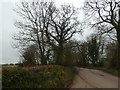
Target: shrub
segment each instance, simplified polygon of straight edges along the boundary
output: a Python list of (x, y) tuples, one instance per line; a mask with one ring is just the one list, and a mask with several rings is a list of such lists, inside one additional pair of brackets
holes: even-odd
[(3, 73), (2, 71), (3, 77), (2, 75), (3, 82), (2, 80), (3, 86), (1, 87), (6, 88), (57, 88), (66, 86), (72, 78), (72, 74), (73, 74), (72, 70), (70, 70), (70, 68), (65, 67), (61, 66), (53, 65), (55, 66), (50, 65), (46, 65), (44, 66), (28, 67), (9, 67), (9, 68), (7, 67), (3, 68)]

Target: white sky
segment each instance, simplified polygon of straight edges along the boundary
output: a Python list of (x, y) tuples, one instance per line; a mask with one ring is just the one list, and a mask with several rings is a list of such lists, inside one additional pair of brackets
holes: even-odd
[[(15, 20), (17, 20), (18, 16), (16, 14), (13, 10), (15, 8), (16, 4), (20, 3), (17, 1), (22, 1), (20, 0), (0, 0), (0, 21), (1, 19), (0, 24), (0, 33), (1, 31), (0, 36), (0, 61), (1, 59), (0, 63), (15, 63), (19, 61), (19, 54), (16, 49), (12, 47), (12, 45), (14, 41), (12, 38), (12, 36), (15, 32), (16, 30), (17, 32), (17, 28), (14, 25)], [(85, 0), (55, 0), (56, 1), (54, 2), (58, 5), (67, 3), (72, 4), (76, 7), (77, 7), (77, 8), (82, 6), (84, 1)], [(83, 18), (83, 16), (81, 13), (80, 18)], [(84, 32), (85, 37), (88, 33)], [(84, 37), (76, 36), (77, 38), (80, 37), (78, 38), (82, 38)], [(51, 0), (53, 1), (55, 1), (53, 0)]]

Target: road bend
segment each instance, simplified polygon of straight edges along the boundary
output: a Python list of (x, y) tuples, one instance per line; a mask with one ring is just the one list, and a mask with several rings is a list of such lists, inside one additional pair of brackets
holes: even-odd
[(90, 69), (82, 68), (75, 68), (78, 70), (78, 74), (75, 76), (72, 86), (71, 84), (71, 88), (118, 88), (118, 83), (119, 85), (118, 81), (118, 77), (116, 76), (114, 76), (99, 70)]

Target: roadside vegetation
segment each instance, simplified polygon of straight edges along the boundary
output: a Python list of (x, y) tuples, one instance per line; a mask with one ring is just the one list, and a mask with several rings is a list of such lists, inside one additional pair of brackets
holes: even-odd
[(67, 88), (71, 83), (69, 82), (71, 82), (74, 75), (73, 72), (74, 71), (73, 68), (67, 67), (56, 65), (46, 65), (42, 66), (28, 67), (4, 67), (2, 71), (3, 74), (2, 79), (2, 87), (5, 88)]
[(111, 74), (116, 76), (120, 77), (120, 70), (116, 69), (108, 68), (98, 68), (98, 69)]
[(120, 70), (118, 69), (111, 68), (101, 67), (86, 67), (89, 69), (93, 69), (100, 70), (104, 72), (108, 73), (115, 76), (120, 77)]

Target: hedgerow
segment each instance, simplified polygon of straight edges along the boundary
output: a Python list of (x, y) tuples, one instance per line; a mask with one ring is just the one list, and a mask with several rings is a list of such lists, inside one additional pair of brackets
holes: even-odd
[(59, 88), (63, 87), (61, 88), (67, 87), (69, 83), (72, 79), (73, 75), (73, 70), (67, 67), (55, 65), (46, 65), (42, 66), (28, 67), (4, 67), (2, 70), (2, 87), (5, 88)]

